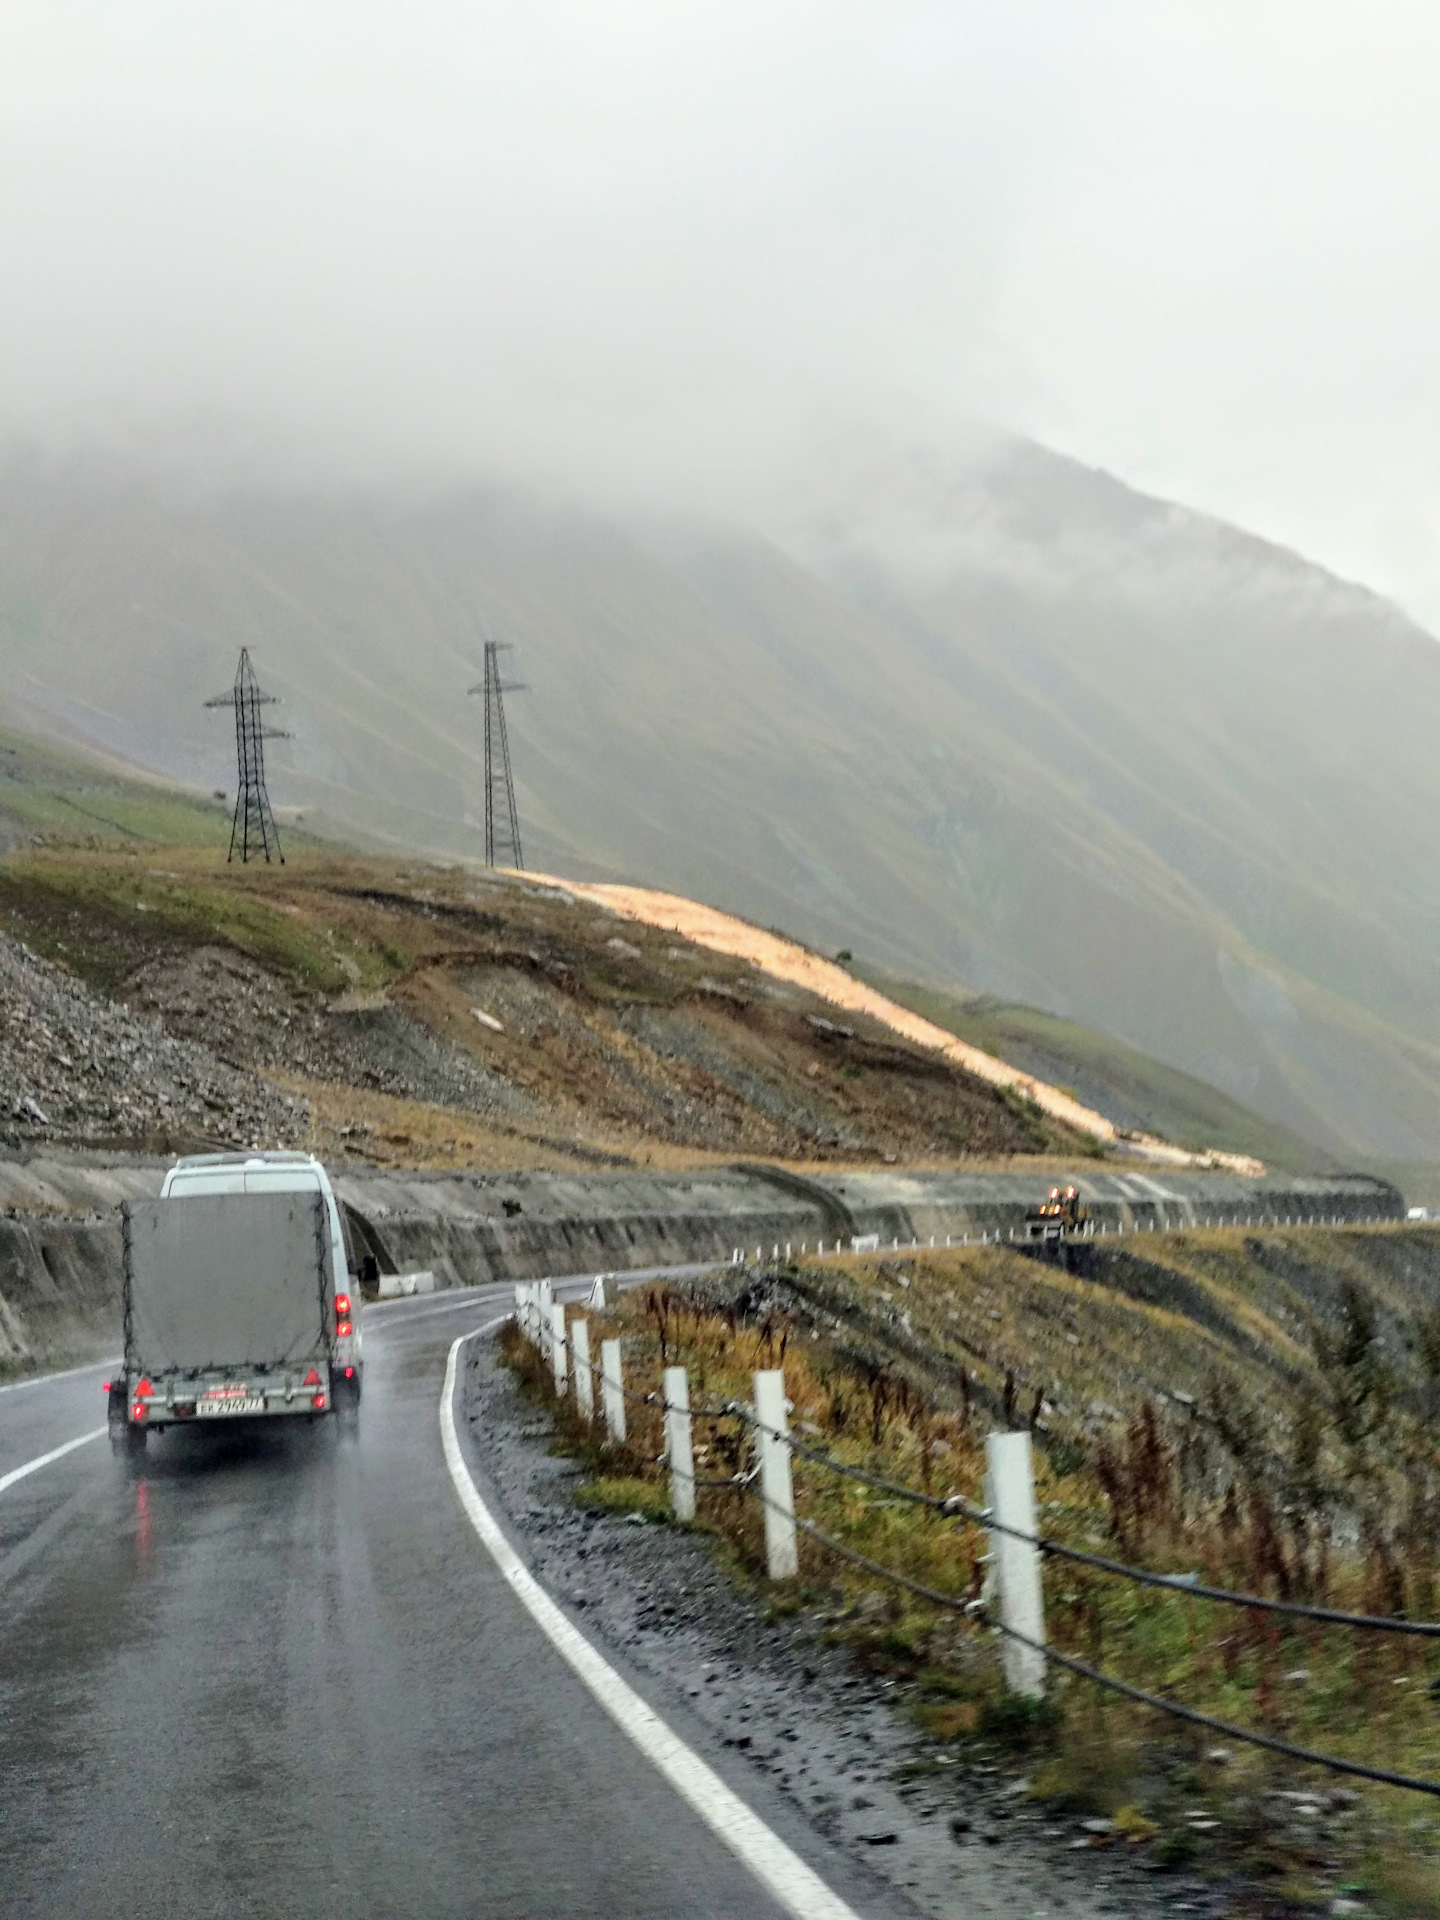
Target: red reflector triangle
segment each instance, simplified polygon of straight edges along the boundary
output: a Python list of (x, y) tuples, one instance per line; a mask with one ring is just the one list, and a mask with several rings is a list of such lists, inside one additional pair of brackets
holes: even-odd
[(312, 1368), (307, 1374), (303, 1384), (307, 1386), (318, 1386), (320, 1383), (320, 1377), (317, 1370)]

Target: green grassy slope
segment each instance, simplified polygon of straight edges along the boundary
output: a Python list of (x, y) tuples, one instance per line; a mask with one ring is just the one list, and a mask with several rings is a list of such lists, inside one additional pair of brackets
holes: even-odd
[(528, 692), (510, 703), (527, 857), (562, 872), (670, 887), (888, 970), (1046, 1008), (1124, 1041), (1341, 1157), (1421, 1160), (1440, 1151), (1440, 871), (1432, 836), (1440, 804), (1440, 648), (1382, 602), (1233, 531), (1148, 501), (1036, 452), (964, 485), (942, 476), (895, 511), (935, 525), (934, 554), (917, 568), (856, 509), (807, 564), (757, 540), (703, 537), (661, 549), (596, 520), (482, 492), (416, 501), (179, 495), (129, 483), (13, 467), (0, 474), (0, 699), (43, 707), (55, 725), (208, 787), (233, 783), (227, 716), (203, 711), (247, 643), (294, 739), (272, 749), (273, 795), (381, 844), (474, 854), (481, 830), (480, 713), (463, 691), (476, 677), (479, 620), (516, 642)]

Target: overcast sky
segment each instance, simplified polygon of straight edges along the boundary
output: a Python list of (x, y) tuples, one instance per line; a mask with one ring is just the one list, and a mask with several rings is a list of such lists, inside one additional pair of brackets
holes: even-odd
[(747, 511), (805, 449), (848, 434), (944, 441), (974, 417), (1025, 432), (1142, 486), (1222, 514), (1393, 593), (1440, 631), (1440, 7), (1378, 0), (1056, 0), (883, 0), (883, 4), (618, 0), (310, 0), (7, 0), (0, 163), (0, 429), (60, 440), (227, 435), (330, 471), (555, 475), (587, 489)]

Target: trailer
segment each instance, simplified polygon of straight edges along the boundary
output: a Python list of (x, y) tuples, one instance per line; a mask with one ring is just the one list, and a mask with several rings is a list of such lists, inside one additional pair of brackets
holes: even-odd
[(316, 1420), (359, 1400), (356, 1314), (347, 1267), (336, 1263), (328, 1193), (313, 1182), (255, 1191), (205, 1191), (125, 1204), (123, 1211), (124, 1362), (109, 1388), (109, 1432), (118, 1453), (143, 1453), (149, 1433), (180, 1425), (213, 1425), (224, 1420)]

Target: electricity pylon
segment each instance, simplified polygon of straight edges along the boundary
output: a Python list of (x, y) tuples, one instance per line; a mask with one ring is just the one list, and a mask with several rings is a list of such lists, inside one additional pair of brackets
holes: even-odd
[(509, 649), (509, 642), (484, 641), (484, 677), (482, 683), (468, 689), (469, 694), (484, 696), (485, 864), (524, 869), (514, 785), (503, 704), (503, 693), (524, 690), (523, 683), (502, 684), (498, 659), (499, 650)]
[(238, 784), (228, 863), (239, 847), (242, 864), (262, 853), (268, 864), (274, 856), (284, 865), (276, 824), (264, 781), (263, 740), (290, 737), (280, 730), (265, 728), (259, 709), (278, 700), (260, 690), (250, 665), (247, 648), (242, 648), (234, 685), (230, 691), (205, 702), (206, 708), (233, 707), (235, 712)]

